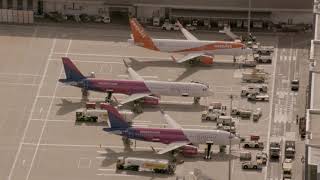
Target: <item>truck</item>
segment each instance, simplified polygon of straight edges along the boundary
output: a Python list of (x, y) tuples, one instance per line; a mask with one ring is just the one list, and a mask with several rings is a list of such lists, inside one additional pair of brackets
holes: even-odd
[(242, 75), (242, 81), (252, 83), (264, 83), (266, 81), (267, 77), (267, 73), (262, 70), (258, 69), (255, 69), (251, 72), (243, 72)]
[(243, 87), (242, 88), (241, 93), (241, 97), (246, 97), (250, 94), (256, 94), (263, 93), (267, 93), (268, 87), (267, 85), (263, 84), (264, 85), (260, 85), (256, 84), (258, 85), (250, 85)]
[[(102, 108), (104, 107), (106, 103), (100, 103), (100, 108), (96, 108), (96, 104), (91, 102), (87, 102), (89, 103), (86, 103), (86, 107), (78, 110), (76, 112), (76, 122), (88, 122), (92, 123), (103, 122), (108, 122), (108, 114), (106, 110)], [(131, 121), (133, 118), (134, 114), (130, 111), (121, 111), (120, 113), (127, 121), (131, 122)]]
[(170, 160), (162, 159), (150, 159), (146, 158), (128, 157), (118, 157), (116, 165), (116, 169), (119, 170), (123, 170), (142, 171), (151, 171), (156, 173), (169, 174), (174, 174), (176, 168), (176, 164), (169, 161)]
[(301, 117), (299, 120), (299, 133), (301, 138), (305, 138), (306, 132), (306, 118), (305, 117)]
[(287, 178), (288, 179), (292, 179), (292, 159), (287, 159), (287, 158), (283, 161), (282, 165), (283, 179)]
[(259, 94), (257, 95), (253, 94), (249, 94), (247, 98), (248, 98), (248, 101), (269, 101), (269, 95), (267, 94)]
[(244, 148), (250, 148), (263, 149), (264, 147), (264, 143), (260, 141), (245, 141), (243, 145)]
[(261, 55), (269, 55), (274, 52), (274, 46), (262, 46), (260, 43), (256, 43), (252, 45), (252, 49), (254, 53)]
[(160, 18), (158, 17), (153, 17), (153, 26), (160, 26)]
[(247, 162), (243, 162), (242, 165), (242, 169), (248, 169), (261, 170), (262, 168), (261, 164), (260, 164), (256, 161), (245, 161)]
[(231, 111), (231, 115), (234, 116), (238, 116), (242, 118), (250, 118), (252, 113), (252, 111), (247, 109), (233, 108)]
[(294, 159), (295, 155), (295, 137), (296, 133), (294, 132), (286, 132), (285, 137), (285, 158), (289, 158)]
[(276, 136), (271, 136), (270, 138), (269, 149), (269, 153), (270, 159), (279, 159), (281, 150), (281, 138)]
[(215, 121), (219, 118), (218, 117), (222, 115), (222, 116), (226, 115), (226, 106), (222, 106), (222, 103), (215, 102), (217, 103), (211, 103), (209, 106), (207, 111), (203, 111), (201, 115), (201, 119), (204, 120), (211, 121), (209, 120), (213, 121)]
[(299, 80), (295, 79), (291, 81), (291, 90), (294, 91), (298, 91), (299, 89)]
[(254, 58), (257, 63), (272, 63), (272, 55), (265, 55), (256, 54), (255, 53)]
[(253, 112), (252, 117), (253, 121), (258, 121), (262, 116), (262, 112), (261, 108), (258, 108)]

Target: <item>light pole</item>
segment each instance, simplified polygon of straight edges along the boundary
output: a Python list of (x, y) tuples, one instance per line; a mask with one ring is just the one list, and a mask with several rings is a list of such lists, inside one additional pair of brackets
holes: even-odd
[(251, 0), (247, 0), (249, 1), (248, 14), (248, 36), (250, 33), (250, 28), (251, 14)]

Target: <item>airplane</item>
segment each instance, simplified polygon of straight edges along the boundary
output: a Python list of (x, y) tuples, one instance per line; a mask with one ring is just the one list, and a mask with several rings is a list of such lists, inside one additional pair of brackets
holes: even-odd
[(158, 105), (160, 96), (173, 96), (194, 97), (194, 103), (199, 103), (201, 97), (207, 97), (213, 95), (213, 91), (210, 90), (209, 86), (203, 83), (197, 82), (175, 82), (165, 81), (145, 80), (138, 74), (124, 61), (123, 61), (132, 80), (114, 80), (98, 79), (92, 76), (87, 77), (82, 74), (79, 70), (68, 57), (62, 57), (62, 60), (66, 76), (66, 79), (59, 79), (59, 82), (69, 85), (81, 88), (83, 97), (88, 97), (88, 91), (93, 91), (107, 93), (106, 101), (110, 102), (113, 93), (118, 93), (128, 95), (128, 97), (121, 101), (120, 104), (121, 105), (131, 102), (133, 102), (135, 106), (133, 107), (137, 107), (143, 104), (147, 104)]
[(234, 62), (236, 56), (245, 55), (253, 52), (249, 49), (247, 49), (245, 44), (241, 43), (241, 41), (212, 41), (200, 40), (194, 36), (188, 31), (179, 23), (180, 29), (186, 38), (186, 40), (180, 39), (154, 39), (149, 36), (135, 18), (131, 18), (130, 21), (131, 35), (131, 39), (127, 39), (129, 43), (152, 50), (163, 52), (175, 53), (179, 53), (185, 55), (181, 58), (177, 59), (173, 56), (170, 57), (176, 62), (179, 63), (188, 62), (191, 64), (195, 64), (200, 62), (203, 64), (209, 65), (213, 64), (213, 60), (215, 55), (229, 55), (234, 57)]
[(161, 110), (161, 113), (165, 120), (167, 121), (168, 127), (162, 128), (155, 128), (143, 127), (131, 126), (122, 116), (116, 108), (109, 104), (107, 104), (103, 107), (108, 111), (109, 123), (109, 128), (103, 128), (104, 131), (130, 139), (132, 139), (150, 142), (157, 142), (167, 144), (167, 147), (157, 152), (158, 154), (162, 154), (176, 150), (182, 150), (187, 152), (191, 150), (198, 152), (198, 146), (201, 144), (208, 144), (208, 152), (210, 152), (211, 144), (222, 145), (232, 145), (240, 143), (240, 138), (233, 134), (226, 131), (220, 130), (198, 129), (185, 129), (183, 128), (167, 114)]

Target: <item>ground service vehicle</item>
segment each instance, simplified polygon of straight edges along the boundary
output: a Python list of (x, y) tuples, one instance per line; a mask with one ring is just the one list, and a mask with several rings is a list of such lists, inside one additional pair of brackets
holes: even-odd
[(254, 56), (255, 61), (259, 63), (272, 63), (272, 56), (270, 55), (262, 55), (256, 54), (258, 55)]
[(269, 101), (269, 95), (267, 94), (260, 94), (256, 95), (252, 94), (249, 94), (248, 97), (248, 101)]
[(223, 116), (227, 113), (225, 112), (226, 110), (226, 106), (222, 106), (222, 103), (211, 103), (210, 106), (209, 106), (207, 111), (203, 111), (201, 117), (202, 120), (206, 120), (210, 121), (208, 120), (216, 121), (221, 115)]
[(269, 152), (270, 158), (279, 159), (281, 150), (281, 139), (280, 137), (272, 136), (270, 138)]
[(242, 118), (250, 118), (252, 113), (252, 111), (247, 109), (240, 109), (234, 108), (233, 110), (232, 108), (231, 115), (234, 116), (238, 116)]
[(259, 162), (253, 161), (247, 161), (242, 163), (242, 168), (245, 169), (250, 169), (261, 170), (262, 168), (261, 164), (257, 163)]
[[(107, 111), (102, 108), (108, 103), (100, 103), (100, 108), (97, 108), (96, 110), (96, 104), (91, 102), (87, 103), (86, 104), (86, 108), (80, 109), (76, 111), (76, 121), (79, 122), (107, 122), (108, 120), (108, 115)], [(119, 114), (122, 114), (127, 121), (131, 121), (133, 117), (133, 113), (129, 111), (123, 111)]]
[(252, 115), (253, 119), (253, 121), (258, 121), (262, 116), (262, 112), (261, 108), (257, 108), (253, 113)]
[(160, 26), (160, 18), (158, 17), (153, 17), (153, 26)]
[(264, 147), (264, 143), (263, 142), (255, 141), (246, 141), (245, 143), (244, 141), (243, 147), (246, 148), (256, 148), (263, 149)]
[(123, 170), (142, 171), (152, 171), (156, 173), (163, 173), (170, 174), (174, 174), (176, 167), (176, 165), (175, 164), (168, 161), (169, 160), (161, 159), (149, 159), (145, 158), (125, 157), (119, 157), (116, 164), (116, 169), (119, 170)]
[(285, 137), (285, 158), (289, 158), (294, 159), (295, 155), (295, 137), (296, 133), (294, 132), (286, 132)]
[(298, 91), (299, 89), (299, 80), (292, 80), (291, 83), (291, 90), (294, 91)]
[(247, 151), (242, 151), (244, 152), (240, 152), (240, 160), (251, 160), (252, 156), (251, 152)]
[(190, 24), (187, 24), (186, 27), (187, 30), (192, 31), (196, 30), (197, 28), (194, 26)]
[(265, 86), (264, 84), (262, 85), (250, 85), (242, 88), (241, 92), (241, 96), (243, 97), (247, 97), (250, 94), (256, 94), (263, 93), (267, 93), (268, 88), (266, 84)]
[(217, 124), (228, 125), (230, 126), (231, 124), (231, 126), (235, 124), (235, 122), (231, 116), (219, 116), (219, 118), (217, 120)]
[(267, 72), (266, 74), (263, 70), (259, 69), (255, 69), (251, 72), (243, 72), (242, 75), (242, 81), (246, 82), (255, 83), (264, 83), (267, 78)]
[(264, 152), (260, 152), (256, 154), (256, 159), (259, 164), (266, 164), (267, 162), (268, 156), (267, 158), (267, 153)]
[(305, 117), (301, 117), (299, 120), (299, 133), (301, 138), (305, 138), (306, 132), (306, 118)]
[(178, 31), (179, 30), (179, 26), (175, 24), (168, 23), (164, 23), (162, 26), (162, 30), (173, 31), (173, 30)]
[(282, 164), (283, 178), (286, 178), (291, 179), (292, 177), (292, 159), (285, 159), (283, 163)]

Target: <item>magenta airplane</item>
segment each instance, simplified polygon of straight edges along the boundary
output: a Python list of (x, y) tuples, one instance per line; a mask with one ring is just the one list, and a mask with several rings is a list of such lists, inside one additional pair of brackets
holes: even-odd
[(156, 128), (134, 127), (130, 126), (124, 118), (120, 114), (117, 109), (110, 105), (105, 105), (104, 107), (108, 112), (109, 122), (110, 128), (103, 128), (104, 131), (132, 139), (151, 142), (157, 142), (169, 145), (167, 147), (158, 152), (158, 154), (163, 154), (172, 151), (176, 149), (182, 149), (182, 151), (198, 151), (198, 144), (205, 144), (209, 142), (218, 145), (240, 144), (240, 138), (235, 135), (230, 133), (226, 131), (219, 130), (197, 129), (184, 129), (169, 116), (162, 111), (161, 112), (168, 124), (169, 128)]
[(120, 104), (125, 104), (129, 102), (140, 102), (154, 104), (158, 104), (160, 95), (169, 96), (175, 96), (194, 97), (195, 103), (199, 103), (200, 97), (205, 97), (213, 95), (213, 92), (209, 88), (209, 86), (202, 83), (196, 82), (175, 82), (163, 81), (145, 80), (139, 75), (130, 67), (124, 62), (126, 66), (130, 76), (133, 80), (111, 80), (99, 79), (92, 77), (88, 77), (84, 76), (72, 62), (69, 58), (63, 56), (62, 60), (66, 76), (66, 79), (59, 79), (59, 82), (67, 84), (73, 86), (78, 87), (82, 89), (83, 96), (87, 95), (89, 91), (94, 91), (99, 92), (108, 93), (108, 97), (106, 97), (106, 100), (110, 100), (112, 93), (118, 93), (128, 95), (127, 98), (120, 102)]

